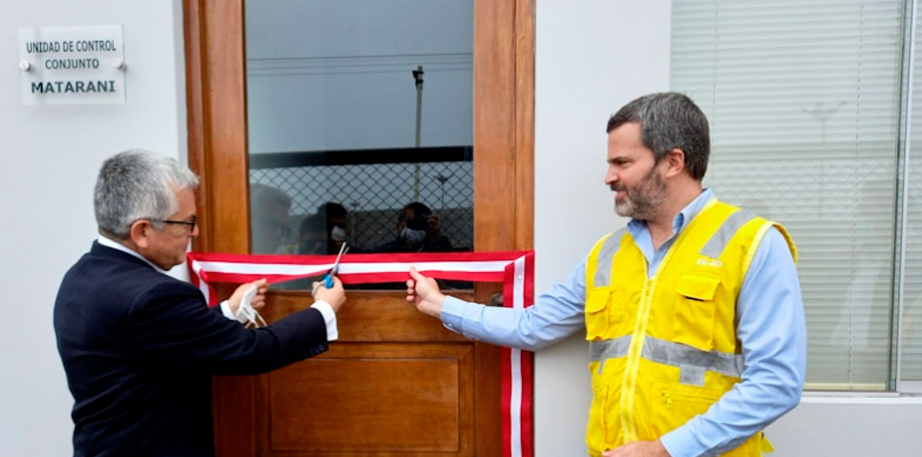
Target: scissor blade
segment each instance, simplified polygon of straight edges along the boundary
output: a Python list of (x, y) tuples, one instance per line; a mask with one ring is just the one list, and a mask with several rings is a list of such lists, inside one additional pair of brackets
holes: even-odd
[(341, 258), (343, 255), (348, 249), (345, 242), (344, 242), (334, 262), (333, 266), (330, 270), (331, 274), (336, 274), (338, 270), (338, 266)]

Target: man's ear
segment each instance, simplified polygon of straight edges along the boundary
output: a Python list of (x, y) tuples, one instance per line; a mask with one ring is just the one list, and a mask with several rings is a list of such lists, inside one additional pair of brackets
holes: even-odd
[(151, 222), (145, 219), (140, 219), (131, 224), (129, 233), (129, 237), (135, 246), (142, 248), (148, 247), (150, 243), (150, 233), (154, 228), (151, 223)]
[(665, 154), (662, 160), (666, 163), (666, 168), (665, 172), (667, 177), (676, 176), (686, 171), (685, 162), (685, 152), (678, 148), (675, 148)]

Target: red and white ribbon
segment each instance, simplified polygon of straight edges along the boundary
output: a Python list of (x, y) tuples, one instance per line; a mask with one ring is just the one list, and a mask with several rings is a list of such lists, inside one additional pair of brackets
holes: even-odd
[[(409, 279), (409, 267), (413, 266), (424, 275), (440, 279), (467, 281), (503, 282), (503, 306), (521, 309), (533, 305), (534, 267), (534, 251), (506, 251), (500, 252), (402, 254), (351, 254), (341, 258), (337, 274), (344, 284), (359, 284), (393, 282), (403, 282)], [(241, 255), (191, 252), (187, 255), (192, 283), (202, 291), (209, 305), (214, 306), (219, 301), (212, 286), (216, 282), (243, 283), (265, 278), (271, 283), (325, 274), (333, 265), (336, 256), (274, 255)], [(504, 457), (533, 457), (533, 442), (532, 400), (533, 394), (533, 356), (531, 352), (503, 347), (501, 351), (501, 405)]]

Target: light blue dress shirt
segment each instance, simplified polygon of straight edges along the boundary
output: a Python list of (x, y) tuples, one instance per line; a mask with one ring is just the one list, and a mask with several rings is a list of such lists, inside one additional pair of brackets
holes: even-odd
[[(735, 448), (798, 404), (805, 376), (806, 352), (806, 332), (802, 298), (796, 269), (785, 239), (777, 229), (773, 228), (766, 233), (745, 276), (737, 302), (737, 337), (741, 343), (744, 366), (741, 382), (737, 384), (707, 411), (661, 437), (661, 441), (672, 457), (692, 457), (721, 454)], [(585, 329), (584, 304), (586, 292), (586, 256), (565, 281), (554, 285), (551, 290), (541, 295), (533, 306), (522, 310), (484, 306), (449, 297), (444, 302), (441, 318), (445, 326), (470, 338), (494, 344), (536, 351)], [(674, 218), (672, 237), (656, 250), (644, 220), (630, 220), (627, 228), (647, 261), (649, 274), (654, 274), (678, 235), (714, 196), (712, 190), (706, 189)]]

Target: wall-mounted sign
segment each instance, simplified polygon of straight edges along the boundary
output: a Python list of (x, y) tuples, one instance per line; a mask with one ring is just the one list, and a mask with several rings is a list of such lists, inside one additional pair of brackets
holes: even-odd
[(122, 25), (105, 26), (21, 28), (19, 32), (20, 60), (19, 65), (21, 77), (22, 103), (28, 105), (71, 104), (120, 104), (125, 102), (125, 69)]

